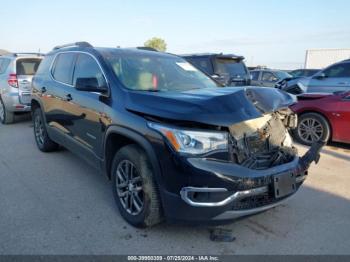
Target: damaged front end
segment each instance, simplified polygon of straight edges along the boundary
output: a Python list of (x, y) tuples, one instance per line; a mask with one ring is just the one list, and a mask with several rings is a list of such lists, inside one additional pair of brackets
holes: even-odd
[[(288, 124), (291, 124), (289, 119), (294, 117), (296, 119), (293, 115), (282, 115), (276, 111), (275, 113), (269, 114), (257, 119), (242, 122), (229, 127), (230, 135), (230, 151), (231, 161), (245, 167), (252, 169), (264, 169), (287, 163), (293, 160), (297, 154), (297, 150), (292, 146), (292, 140), (286, 127), (284, 121), (288, 118)], [(293, 120), (293, 126), (295, 121)]]
[[(306, 178), (309, 166), (313, 162), (317, 163), (320, 157), (320, 151), (325, 143), (321, 142), (314, 144), (304, 156), (299, 157), (288, 130), (295, 128), (297, 123), (297, 117), (288, 107), (294, 103), (293, 97), (278, 90), (259, 88), (247, 88), (229, 92), (224, 89), (198, 93), (192, 93), (186, 92), (181, 100), (183, 112), (177, 116), (171, 108), (164, 108), (156, 115), (153, 110), (157, 105), (152, 103), (152, 110), (142, 114), (148, 121), (148, 126), (161, 134), (173, 153), (171, 160), (175, 162), (174, 169), (181, 174), (177, 177), (187, 177), (183, 184), (176, 180), (175, 185), (182, 184), (180, 190), (172, 193), (180, 194), (182, 201), (177, 207), (183, 209), (188, 207), (187, 213), (183, 215), (186, 220), (197, 217), (198, 208), (209, 208), (213, 211), (203, 211), (203, 217), (208, 216), (215, 220), (223, 220), (253, 214), (273, 207), (296, 192)], [(168, 164), (164, 171), (170, 173)], [(166, 95), (166, 100), (175, 98)], [(134, 106), (132, 111), (139, 114)], [(188, 108), (184, 108), (186, 104), (190, 104)], [(157, 98), (164, 95), (156, 94)], [(207, 122), (204, 116), (208, 117)]]

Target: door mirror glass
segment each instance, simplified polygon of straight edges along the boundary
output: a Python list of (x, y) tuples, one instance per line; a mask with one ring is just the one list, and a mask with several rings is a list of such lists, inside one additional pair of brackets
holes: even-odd
[(100, 87), (98, 81), (98, 79), (93, 77), (89, 77), (91, 78), (77, 78), (76, 80), (76, 84), (75, 88), (78, 90), (82, 91), (95, 92), (104, 92), (107, 90), (106, 87)]

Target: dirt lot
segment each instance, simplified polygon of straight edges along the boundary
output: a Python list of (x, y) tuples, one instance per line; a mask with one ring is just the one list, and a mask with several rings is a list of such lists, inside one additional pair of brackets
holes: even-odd
[[(309, 177), (303, 187), (294, 197), (275, 209), (225, 226), (233, 230), (236, 240), (229, 243), (211, 242), (209, 238), (208, 227), (190, 227), (164, 224), (148, 230), (139, 230), (131, 227), (121, 218), (113, 201), (109, 181), (67, 150), (46, 154), (39, 152), (36, 148), (30, 121), (23, 121), (9, 126), (0, 126), (0, 254), (209, 254), (350, 254), (350, 152), (349, 147), (342, 145), (327, 146), (323, 151), (320, 164), (311, 168)], [(307, 148), (300, 147), (301, 152)]]

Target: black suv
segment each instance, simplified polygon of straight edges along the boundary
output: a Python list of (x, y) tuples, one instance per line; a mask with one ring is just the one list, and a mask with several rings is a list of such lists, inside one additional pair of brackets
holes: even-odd
[(273, 207), (297, 191), (307, 174), (307, 169), (312, 161), (317, 161), (322, 144), (315, 144), (303, 158), (298, 157), (287, 129), (295, 124), (295, 117), (288, 108), (294, 101), (293, 96), (276, 89), (252, 88), (217, 88), (216, 83), (178, 56), (140, 49), (96, 48), (85, 42), (57, 47), (44, 58), (33, 80), (32, 107), (35, 140), (39, 149), (45, 152), (53, 151), (61, 145), (76, 153), (94, 167), (101, 170), (111, 179), (115, 200), (123, 217), (132, 225), (142, 227), (154, 225), (166, 218), (171, 221), (223, 221), (256, 213)]
[(250, 85), (251, 78), (248, 70), (244, 62), (243, 63), (244, 58), (243, 56), (239, 56), (232, 54), (227, 54), (206, 53), (202, 54), (196, 54), (182, 55), (183, 59), (184, 58), (194, 66), (214, 79), (223, 85), (228, 86), (246, 86)]

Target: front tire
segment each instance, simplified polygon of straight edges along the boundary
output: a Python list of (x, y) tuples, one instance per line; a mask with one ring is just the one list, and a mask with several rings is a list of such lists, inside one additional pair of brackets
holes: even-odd
[(330, 138), (331, 131), (328, 122), (322, 115), (315, 113), (305, 113), (300, 116), (298, 122), (297, 128), (294, 130), (294, 134), (298, 141), (301, 143), (309, 146), (318, 141), (325, 141), (327, 142)]
[(7, 110), (1, 98), (0, 99), (0, 122), (3, 124), (10, 124), (14, 122), (14, 112), (11, 112)]
[(34, 133), (36, 143), (40, 151), (45, 152), (50, 152), (54, 151), (58, 149), (59, 145), (50, 139), (47, 132), (43, 117), (42, 112), (40, 108), (36, 108), (34, 111), (33, 115), (33, 119)]
[(113, 160), (111, 172), (112, 178), (112, 188), (115, 200), (121, 215), (128, 223), (136, 227), (143, 228), (153, 226), (161, 222), (162, 218), (161, 207), (158, 189), (150, 163), (146, 154), (142, 149), (135, 145), (127, 145), (119, 150), (116, 154)]

